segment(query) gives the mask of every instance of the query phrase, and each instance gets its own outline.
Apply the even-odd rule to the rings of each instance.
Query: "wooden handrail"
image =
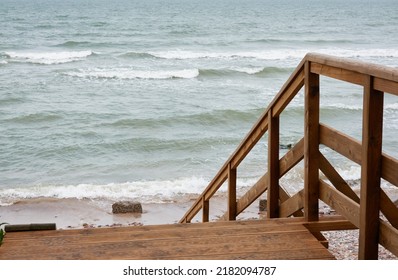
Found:
[[[209,201],[221,186],[228,180],[228,209],[222,219],[233,220],[267,190],[267,218],[277,218],[304,214],[306,223],[315,222],[319,219],[318,204],[319,198],[344,216],[354,225],[360,229],[359,248],[359,259],[376,259],[378,254],[378,244],[373,241],[377,240],[392,252],[398,256],[398,209],[380,186],[381,177],[398,187],[398,160],[381,152],[382,142],[383,102],[385,93],[398,95],[398,69],[354,60],[313,53],[309,53],[302,60],[278,93],[234,152],[225,163],[211,182],[180,221],[182,223],[190,222],[202,209],[203,222],[209,222]],[[364,90],[363,127],[362,142],[354,139],[319,122],[320,106],[320,75],[362,86]],[[303,87],[305,100],[304,138],[279,160],[279,119],[282,112]],[[265,134],[268,133],[268,170],[249,191],[240,198],[236,198],[237,170],[240,164]],[[358,164],[362,166],[360,199],[322,154],[319,149],[320,144],[325,145]],[[279,185],[279,178],[304,159],[304,189],[291,196]],[[320,169],[328,177],[333,187],[319,178]],[[379,209],[384,214],[389,222],[379,219]]]
[[[202,198],[203,197],[207,200],[209,200],[228,178],[228,166],[230,165],[235,169],[242,162],[247,155],[258,142],[261,138],[268,130],[268,113],[271,108],[275,107],[274,114],[279,115],[304,85],[304,64],[305,60],[303,60],[296,69],[271,103],[268,108],[260,117],[253,127],[240,144],[235,151],[225,163],[201,195],[180,221],[181,223],[188,222],[200,211]]]

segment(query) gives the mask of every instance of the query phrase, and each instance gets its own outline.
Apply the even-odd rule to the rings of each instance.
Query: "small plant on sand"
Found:
[[[6,223],[0,223],[0,247],[2,244],[3,240],[6,233],[5,228]]]

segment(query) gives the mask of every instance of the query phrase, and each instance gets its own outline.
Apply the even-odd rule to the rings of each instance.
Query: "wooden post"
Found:
[[[228,220],[236,220],[237,206],[236,200],[237,172],[236,168],[232,168],[231,163],[229,163],[228,168]]]
[[[272,116],[273,111],[274,110],[270,109],[268,115],[268,165],[269,187],[267,193],[267,218],[279,218],[279,116]]]
[[[362,158],[360,204],[360,222],[359,245],[359,250],[358,259],[378,259],[379,227],[380,192],[382,147],[383,111],[383,102],[384,96],[383,92],[377,91],[373,89],[373,77],[369,76],[365,85],[364,91],[363,112]]]
[[[305,62],[305,114],[304,149],[304,203],[305,219],[308,221],[317,221],[319,218],[319,105],[320,101],[319,92],[319,75],[310,72],[310,62]]]
[[[202,195],[202,222],[208,222],[209,220],[209,200],[206,200],[204,195],[203,197]]]

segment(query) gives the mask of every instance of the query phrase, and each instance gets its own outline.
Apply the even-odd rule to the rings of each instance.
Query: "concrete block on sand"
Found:
[[[128,201],[121,201],[114,203],[112,206],[112,212],[113,214],[124,213],[142,213],[142,206],[140,202]]]

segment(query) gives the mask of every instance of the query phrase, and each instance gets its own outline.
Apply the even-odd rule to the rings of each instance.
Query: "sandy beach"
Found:
[[[141,214],[136,213],[116,214],[112,214],[112,201],[96,201],[85,199],[58,199],[42,198],[21,201],[11,205],[0,207],[0,221],[12,224],[41,223],[56,223],[58,229],[65,229],[91,227],[122,226],[141,225],[170,224],[177,223],[189,208],[193,204],[194,200],[189,200],[185,202],[155,203],[142,203],[143,213]],[[215,198],[211,203],[211,219],[215,220],[224,213],[225,205],[222,198]],[[239,219],[260,218],[261,214],[258,210],[258,203],[256,203],[239,216]],[[201,218],[199,212],[197,220]]]

